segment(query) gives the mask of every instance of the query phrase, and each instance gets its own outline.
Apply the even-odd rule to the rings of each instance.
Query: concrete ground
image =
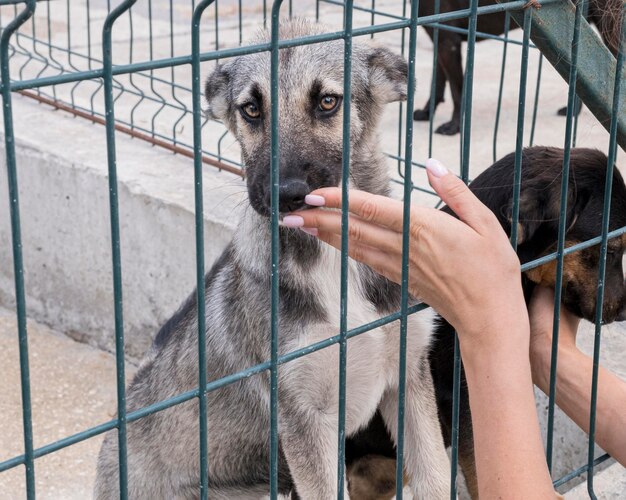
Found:
[[[34,321],[28,321],[29,351],[34,446],[39,447],[105,422],[114,417],[116,412],[115,360],[111,354],[89,347]],[[37,497],[41,499],[60,500],[83,500],[91,497],[97,456],[103,434],[36,460],[35,471]],[[23,436],[17,326],[14,312],[0,308],[0,363],[3,375],[0,379],[0,413],[2,420],[0,427],[0,462],[23,453]],[[19,466],[0,474],[0,500],[26,499],[24,466]],[[127,378],[133,377],[134,369],[133,365],[127,365]]]

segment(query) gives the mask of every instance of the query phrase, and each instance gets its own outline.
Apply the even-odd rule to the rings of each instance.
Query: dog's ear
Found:
[[[527,242],[537,235],[540,230],[544,229],[549,230],[551,234],[557,234],[560,216],[560,182],[554,184],[548,188],[538,189],[525,189],[521,192],[519,202],[518,245]],[[589,201],[589,193],[585,190],[577,190],[575,185],[570,182],[568,193],[567,208],[566,233],[574,226],[579,216]],[[507,218],[510,224],[512,222],[513,202],[511,198],[507,208]]]
[[[206,111],[209,118],[225,120],[229,109],[228,98],[228,89],[230,81],[229,65],[220,65],[218,64],[213,72],[207,79],[205,85],[205,97],[208,104]]]
[[[371,87],[375,94],[382,102],[387,103],[397,101],[403,101],[407,99],[408,66],[403,57],[384,47],[376,46],[371,46],[367,58]]]

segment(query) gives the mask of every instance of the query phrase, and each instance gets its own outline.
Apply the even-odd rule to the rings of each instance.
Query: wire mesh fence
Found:
[[[200,495],[206,499],[209,481],[208,472],[206,393],[268,369],[271,375],[271,498],[276,498],[278,490],[278,366],[337,343],[341,353],[340,401],[345,401],[345,360],[350,338],[390,322],[401,320],[401,353],[406,347],[407,317],[425,306],[409,306],[407,277],[408,239],[405,233],[402,309],[376,322],[349,329],[346,321],[347,293],[343,288],[338,334],[320,343],[283,355],[278,355],[279,272],[272,272],[272,357],[263,363],[220,380],[207,380],[205,367],[204,255],[202,177],[204,164],[244,177],[245,171],[237,145],[221,123],[206,118],[202,112],[201,79],[218,60],[266,50],[272,55],[272,81],[278,81],[278,51],[285,47],[343,39],[346,54],[344,96],[350,96],[350,52],[353,37],[375,37],[400,49],[410,59],[408,103],[400,105],[392,123],[398,135],[395,143],[384,147],[405,201],[405,222],[414,190],[426,195],[432,205],[439,201],[420,176],[423,165],[413,152],[416,61],[418,30],[422,25],[432,29],[434,46],[430,90],[431,98],[437,91],[440,32],[461,33],[467,40],[459,139],[440,143],[435,132],[435,100],[428,101],[428,132],[421,135],[429,156],[451,148],[462,179],[469,181],[473,149],[486,148],[493,160],[514,146],[517,153],[515,186],[520,184],[522,147],[535,143],[541,124],[542,55],[535,53],[537,64],[528,69],[531,56],[532,10],[522,1],[484,4],[471,0],[466,9],[448,11],[436,0],[432,14],[420,15],[418,2],[369,1],[356,3],[335,1],[295,2],[192,1],[184,5],[164,0],[110,2],[102,0],[68,1],[0,0],[2,94],[13,245],[24,423],[24,453],[0,463],[0,472],[24,466],[28,498],[35,498],[34,462],[38,458],[113,429],[118,429],[121,498],[125,498],[127,469],[126,424],[189,400],[199,399]],[[10,93],[18,91],[45,104],[106,126],[108,156],[113,280],[114,285],[118,412],[115,419],[36,449],[33,445],[26,317],[17,176]],[[137,411],[126,413],[124,361],[124,326],[115,132],[125,133],[193,159],[195,183],[198,327],[198,388]],[[502,44],[499,79],[489,128],[472,133],[474,86],[481,68],[476,63],[476,40],[495,40]],[[587,3],[577,3],[569,73],[567,108],[562,135],[566,153],[562,192],[567,193],[569,149],[576,146],[579,131],[576,94],[578,38]],[[602,235],[565,249],[565,216],[561,220],[556,252],[525,265],[523,271],[556,259],[558,285],[563,279],[563,256],[596,244],[601,244],[600,284],[604,270],[608,239],[626,233],[626,227],[608,232],[610,195],[606,195]],[[325,34],[294,40],[278,40],[279,19],[301,15],[325,22],[330,28]],[[618,53],[611,103],[613,110],[607,147],[611,173],[617,154],[620,89],[624,50]],[[278,138],[272,145],[272,265],[279,269],[278,216]],[[593,410],[588,463],[555,481],[555,487],[587,471],[589,491],[593,498],[593,467],[609,456],[593,456]],[[503,99],[512,47],[519,47],[520,65],[516,72],[518,96],[514,106]],[[556,373],[552,368],[547,446],[548,464],[552,462]],[[350,158],[350,112],[344,114],[343,188],[347,190]],[[479,18],[497,13],[503,22],[496,35],[479,29]],[[397,498],[402,498],[403,418],[399,420]],[[249,46],[244,43],[261,26],[272,33],[271,43]],[[514,135],[503,129],[502,117],[507,107],[515,107]],[[601,319],[597,317],[593,399],[595,404]],[[452,498],[456,498],[457,442],[452,438]],[[515,198],[511,242],[516,247],[519,189]],[[339,483],[343,484],[344,443],[340,438],[338,462]],[[523,15],[523,31],[513,32],[512,14]],[[457,342],[455,353],[455,382],[460,381],[460,359]],[[278,113],[272,108],[272,137],[278,137]],[[347,242],[347,192],[344,192],[344,227],[342,237]],[[347,251],[342,254],[342,285],[347,281]],[[346,408],[340,406],[339,434],[343,435]],[[452,27],[444,23],[466,18],[468,27]],[[561,214],[567,213],[567,196],[562,196]],[[458,427],[458,400],[455,400],[454,425]],[[557,306],[553,326],[558,332],[559,310]],[[527,87],[532,88],[532,106],[527,103]],[[403,385],[405,366],[401,361],[400,380]],[[598,286],[598,302],[602,302],[603,287]],[[543,0],[540,5],[554,4],[561,0]],[[556,303],[560,303],[560,286],[556,286]],[[400,390],[400,416],[405,391]],[[555,334],[553,366],[557,363]]]

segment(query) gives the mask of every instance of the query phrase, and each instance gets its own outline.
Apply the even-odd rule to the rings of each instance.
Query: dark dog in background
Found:
[[[460,131],[461,98],[463,89],[463,75],[461,43],[468,40],[466,34],[439,29],[438,42],[435,94],[430,97],[423,109],[416,109],[412,117],[417,121],[427,121],[430,117],[430,100],[434,99],[435,109],[444,99],[445,85],[449,82],[454,107],[452,119],[437,128],[435,133],[452,136]],[[604,42],[615,56],[618,52],[620,36],[622,0],[589,0],[587,18],[588,22],[596,25]],[[501,35],[505,29],[505,12],[492,13],[494,14],[479,15],[477,19],[477,31],[493,35]],[[441,0],[439,12],[444,13],[467,9],[470,5],[470,0]],[[420,0],[418,12],[420,17],[435,14],[435,0]],[[469,29],[469,17],[463,17],[443,24],[459,28]],[[496,4],[496,0],[479,0],[479,7]],[[434,39],[433,27],[424,26],[431,39]],[[510,29],[515,29],[519,26],[513,20],[510,24]],[[566,107],[559,110],[560,115],[566,115]],[[484,40],[477,37],[477,41]],[[576,112],[581,111],[579,106]]]
[[[518,254],[523,264],[555,251],[558,232],[563,156],[563,149],[532,146],[523,151],[520,203]],[[597,150],[578,148],[571,152],[567,214],[566,247],[599,236],[601,229],[607,157]],[[378,496],[354,497],[374,500],[392,498],[395,488],[395,450],[380,419],[376,416],[367,428],[347,443],[346,453],[351,489],[381,492]],[[562,302],[567,309],[581,318],[594,322],[596,309],[596,293],[600,253],[599,244],[565,256],[562,290]],[[440,421],[446,446],[450,446],[452,428],[454,328],[443,319],[439,318],[430,357],[431,371],[435,386]],[[511,230],[514,154],[509,154],[497,162],[475,179],[470,186],[479,199],[493,211],[509,235]],[[602,313],[604,323],[626,320],[626,288],[622,260],[626,247],[626,234],[609,240],[605,276],[605,294]],[[465,377],[462,372],[460,395],[459,462],[472,498],[478,498],[470,408]],[[626,226],[626,187],[620,173],[614,169],[609,230]],[[521,276],[527,302],[537,284],[554,288],[556,279],[556,260],[527,271]],[[373,466],[388,472],[373,474]],[[382,456],[388,458],[388,463],[381,468]],[[454,215],[448,207],[442,209]]]

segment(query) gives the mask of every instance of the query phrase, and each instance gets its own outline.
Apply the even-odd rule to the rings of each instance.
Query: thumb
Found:
[[[491,211],[472,193],[467,185],[459,178],[449,172],[445,166],[436,159],[432,158],[426,161],[426,167],[430,184],[445,204],[449,206],[463,222],[467,224],[480,234],[484,233],[486,229],[491,229],[497,221]]]

